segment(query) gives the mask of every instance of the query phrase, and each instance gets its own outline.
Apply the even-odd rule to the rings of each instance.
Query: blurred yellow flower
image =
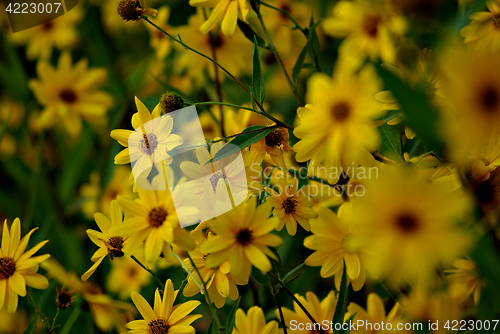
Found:
[[[21,239],[21,226],[20,219],[16,218],[12,224],[10,232],[6,220],[4,222],[0,252],[0,311],[4,308],[10,313],[16,312],[18,304],[18,296],[25,297],[27,292],[26,285],[38,289],[46,289],[49,284],[47,278],[37,273],[40,264],[51,256],[48,254],[32,257],[36,252],[48,242],[48,240],[40,242],[30,249],[26,251],[30,237],[37,228],[32,229],[28,234]]]
[[[241,309],[237,309],[235,317],[235,328],[233,328],[231,334],[276,334],[280,333],[277,322],[273,320],[267,323],[262,309],[257,306],[253,306],[248,310],[247,314]]]
[[[450,295],[454,298],[456,298],[459,303],[463,301],[472,294],[476,306],[479,302],[483,283],[478,271],[476,265],[473,261],[466,259],[458,259],[453,262],[454,269],[444,270],[445,273],[450,274],[446,277],[449,282],[449,289]]]
[[[475,45],[478,49],[490,51],[496,54],[500,49],[500,0],[494,0],[492,1],[487,1],[486,4],[489,12],[484,11],[473,13],[468,17],[472,20],[470,24],[460,30],[460,34],[465,38],[464,43]]]
[[[195,330],[190,324],[197,319],[203,317],[200,315],[187,315],[200,305],[199,301],[193,300],[174,306],[174,303],[179,290],[175,291],[172,282],[169,278],[165,285],[165,290],[162,298],[157,287],[155,292],[154,305],[154,309],[149,305],[145,298],[136,292],[132,292],[131,297],[138,310],[144,319],[131,321],[127,325],[128,330],[127,333],[132,334],[183,333],[190,334],[194,334]]]
[[[82,5],[77,6],[67,13],[55,19],[49,21],[45,23],[26,30],[20,31],[10,35],[10,40],[16,44],[27,44],[26,54],[27,60],[32,60],[39,58],[47,60],[51,57],[53,48],[61,50],[67,50],[74,47],[78,43],[79,37],[76,27],[83,17]]]
[[[221,24],[221,31],[228,36],[232,36],[236,28],[238,16],[245,22],[249,11],[247,0],[190,0],[189,3],[191,6],[202,7],[209,7],[213,8],[207,21],[200,26],[200,31],[205,34],[216,27],[219,24]]]
[[[273,212],[273,216],[280,219],[280,224],[275,228],[279,232],[286,224],[286,229],[289,234],[293,236],[296,234],[298,222],[306,231],[310,231],[311,227],[309,220],[311,218],[315,218],[319,215],[311,208],[313,201],[310,197],[310,186],[308,185],[298,189],[299,181],[297,178],[292,184],[288,184],[287,179],[283,177],[279,179],[279,183],[277,186],[278,192],[268,187],[265,188],[267,192],[270,196],[265,199],[274,207]]]
[[[301,140],[293,147],[297,153],[296,158],[298,162],[304,162],[310,160],[309,167],[309,175],[316,175],[318,167],[324,163],[323,167],[327,169],[326,178],[329,183],[334,184],[339,180],[342,170],[349,173],[351,165],[375,166],[375,161],[370,152],[376,149],[380,140],[373,121],[378,116],[382,114],[381,104],[374,97],[381,87],[373,68],[369,66],[364,67],[358,74],[353,73],[338,62],[332,79],[324,74],[315,74],[309,79],[306,97],[308,104],[298,109],[298,123],[293,134]]]
[[[470,208],[470,204],[467,199],[446,184],[430,184],[428,172],[417,165],[402,169],[388,166],[380,171],[379,177],[365,180],[366,194],[353,202],[353,227],[357,229],[367,255],[365,263],[370,272],[383,278],[388,277],[395,282],[408,281],[412,284],[416,281],[428,282],[435,274],[437,266],[449,264],[463,253],[470,244],[472,238],[456,225],[463,220]]]
[[[366,267],[363,246],[357,239],[359,237],[359,233],[353,225],[353,215],[351,203],[342,205],[338,212],[338,216],[326,207],[319,210],[319,218],[316,220],[311,220],[311,228],[313,235],[307,237],[304,241],[304,246],[315,251],[305,261],[308,266],[321,266],[320,275],[325,278],[335,275],[335,285],[339,288],[343,272],[344,262],[345,261],[346,270],[348,281],[352,283],[352,286],[355,291],[359,291],[364,285],[366,277]]]
[[[254,196],[232,210],[216,218],[208,223],[210,230],[216,235],[200,245],[200,252],[205,253],[210,253],[206,260],[206,265],[210,267],[217,267],[225,261],[229,260],[231,268],[231,273],[240,280],[245,281],[249,279],[252,265],[263,272],[269,272],[272,266],[268,256],[275,259],[276,257],[269,247],[276,247],[282,243],[282,239],[277,235],[270,233],[279,223],[278,218],[268,218],[272,208],[269,203],[265,203],[256,208],[256,198]]]
[[[88,69],[88,61],[84,58],[72,66],[71,54],[65,52],[60,56],[57,68],[52,67],[48,62],[43,60],[38,63],[37,68],[39,79],[31,79],[28,84],[38,101],[44,108],[36,121],[37,130],[42,130],[56,126],[62,126],[67,133],[74,137],[78,137],[82,129],[82,119],[96,123],[102,123],[106,121],[106,113],[113,103],[112,96],[104,91],[98,91],[97,87],[106,80],[107,73],[105,69]]]
[[[151,48],[155,51],[156,57],[160,59],[164,59],[168,54],[171,50],[172,46],[172,40],[165,34],[155,27],[151,25],[146,26],[150,34],[150,44]],[[158,11],[157,18],[151,21],[167,32],[171,32],[172,28],[168,25],[168,21],[170,14],[170,8],[167,6],[162,6]]]
[[[111,263],[111,269],[106,281],[106,288],[111,292],[117,293],[122,300],[128,300],[132,291],[139,291],[150,282],[152,275],[142,268],[130,257],[123,257],[121,258],[115,258]],[[142,252],[134,254],[140,262],[144,262],[144,257]]]

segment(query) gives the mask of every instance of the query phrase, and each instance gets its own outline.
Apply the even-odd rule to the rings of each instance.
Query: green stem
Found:
[[[278,295],[278,291],[275,291],[274,285],[274,281],[272,279],[271,281],[271,287],[272,291],[271,291],[275,300],[279,312],[280,318],[280,320],[282,324],[284,334],[287,334],[287,329],[281,304],[280,303]]]
[[[200,105],[219,105],[231,107],[239,109],[250,110],[248,111],[253,111],[255,110],[251,108],[238,105],[229,103],[221,102],[207,101],[209,102],[200,102],[188,104],[191,105],[197,106]],[[187,104],[186,102],[185,104]]]
[[[143,264],[133,255],[130,257],[137,263],[145,270],[153,276],[159,285],[163,290],[165,290],[165,286],[161,281],[156,275],[154,272],[149,269]]]
[[[291,80],[283,63],[281,58],[278,53],[273,42],[264,22],[263,18],[260,12],[260,10],[257,10],[256,13],[260,23],[267,38],[271,50],[278,62],[280,66],[280,67],[284,74],[291,89],[293,94],[298,102],[299,106],[303,107],[303,104],[299,96],[298,97],[297,89]]]
[[[54,330],[51,326],[48,319],[47,318],[41,311],[36,304],[29,294],[26,294],[26,296],[29,301],[33,306],[34,307],[37,314],[42,318],[42,322],[44,322],[47,327],[47,328],[51,334],[55,334]]]
[[[53,321],[51,327],[53,329],[55,329],[56,325],[56,322],[60,312],[60,308],[57,308],[57,311],[55,317],[54,316]]]
[[[313,323],[317,323],[315,319],[313,317],[307,310],[303,305],[294,295],[285,285],[280,284],[280,285],[287,294],[289,294],[296,304],[303,310],[306,315],[311,321]]]

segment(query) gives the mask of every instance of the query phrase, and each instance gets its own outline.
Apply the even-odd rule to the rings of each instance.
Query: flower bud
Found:
[[[173,111],[180,109],[182,109],[184,105],[184,102],[182,98],[177,94],[173,92],[165,92],[160,99],[160,106],[161,114],[167,114]]]

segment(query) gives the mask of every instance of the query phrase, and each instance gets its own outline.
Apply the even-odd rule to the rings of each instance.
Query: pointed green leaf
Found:
[[[241,299],[241,295],[236,302],[235,302],[228,315],[226,323],[226,327],[225,329],[226,333],[232,333],[235,322],[235,316],[240,304]]]
[[[267,275],[263,275],[260,270],[254,267],[252,267],[252,269],[251,276],[259,283],[266,286],[269,286],[269,279]]]
[[[254,42],[253,65],[252,88],[253,97],[261,104],[263,103],[265,96],[265,91],[264,80],[259,52],[257,37],[258,36],[254,35]]]
[[[339,291],[339,295],[336,306],[333,319],[333,324],[339,323],[342,324],[347,307],[347,294],[348,290],[347,277],[345,261],[344,260],[343,266],[343,270],[340,288]],[[336,334],[339,334],[340,331],[335,331]]]
[[[304,47],[299,55],[297,60],[294,66],[292,73],[293,82],[294,86],[297,86],[298,80],[302,69],[304,64],[305,58],[307,54],[309,47],[309,39],[308,41]]]
[[[284,276],[283,280],[283,284],[286,284],[294,280],[299,277],[304,268],[305,264],[306,263],[302,263],[290,271]]]
[[[397,162],[402,163],[404,162],[401,139],[400,126],[398,125],[392,125],[384,124],[378,127],[381,138],[381,142],[380,147],[378,151],[383,155]]]
[[[237,23],[239,28],[247,39],[253,43],[254,43],[256,39],[258,46],[263,48],[268,49],[270,48],[268,44],[266,43],[264,39],[257,35],[251,27],[251,26],[244,22],[238,19]]]
[[[350,333],[350,327],[349,325],[349,328],[348,328],[344,330],[340,330],[338,334],[346,334]],[[352,322],[354,318],[357,313],[355,313],[345,322],[350,325],[351,321]]]
[[[209,334],[213,334],[217,331],[214,330],[214,319],[212,318],[209,325],[206,333]]]

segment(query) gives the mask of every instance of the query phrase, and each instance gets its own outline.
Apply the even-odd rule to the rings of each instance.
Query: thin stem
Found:
[[[156,275],[154,272],[149,269],[143,264],[133,255],[130,257],[137,263],[145,270],[151,274],[155,279],[159,285],[163,290],[165,290],[165,286],[161,281]]]
[[[33,306],[34,307],[37,314],[42,318],[42,323],[43,321],[46,325],[48,329],[51,334],[55,334],[54,330],[50,325],[49,321],[45,315],[43,314],[34,301],[29,294],[26,294],[26,296],[29,301]]]
[[[294,295],[285,285],[280,285],[283,289],[284,291],[288,293],[297,305],[303,310],[306,315],[311,321],[313,323],[317,323],[315,319],[312,316],[302,304]]]
[[[280,303],[278,295],[278,291],[275,291],[274,285],[274,281],[272,279],[271,282],[271,287],[272,291],[271,291],[273,295],[279,312],[280,318],[282,325],[284,334],[287,334],[287,330],[286,325],[284,318],[282,307]]]
[[[201,294],[206,294],[203,292],[207,290],[199,284],[197,280],[192,273],[187,267],[183,261],[177,254],[173,253],[174,255],[179,261],[184,270],[187,271],[187,272],[191,277],[200,290]],[[203,279],[201,279],[201,276],[199,276],[202,281],[203,283]]]
[[[216,64],[214,62],[215,79],[214,77],[215,83],[215,87],[218,100],[221,102],[223,101],[222,94],[221,86],[218,68]],[[223,106],[219,104],[220,121],[220,125],[222,137],[226,136],[225,129],[225,123],[223,110]],[[217,35],[214,36],[211,32],[210,34],[211,38],[212,56],[214,60],[217,60],[215,42],[218,37]]]
[[[56,325],[56,322],[58,317],[60,313],[60,308],[57,308],[57,311],[55,317],[54,316],[53,321],[51,327],[53,329],[55,329]]]
[[[209,102],[200,102],[189,104],[192,105],[196,106],[201,105],[219,105],[231,107],[239,109],[250,110],[248,111],[253,111],[255,110],[251,108],[238,105],[229,103],[221,102],[207,101]]]
[[[295,86],[291,80],[283,63],[281,58],[278,53],[276,49],[262,17],[260,10],[257,10],[256,13],[260,23],[267,38],[271,49],[280,66],[280,67],[284,74],[291,89],[293,94],[298,102],[299,106],[303,107],[303,103],[298,95],[297,90]]]

